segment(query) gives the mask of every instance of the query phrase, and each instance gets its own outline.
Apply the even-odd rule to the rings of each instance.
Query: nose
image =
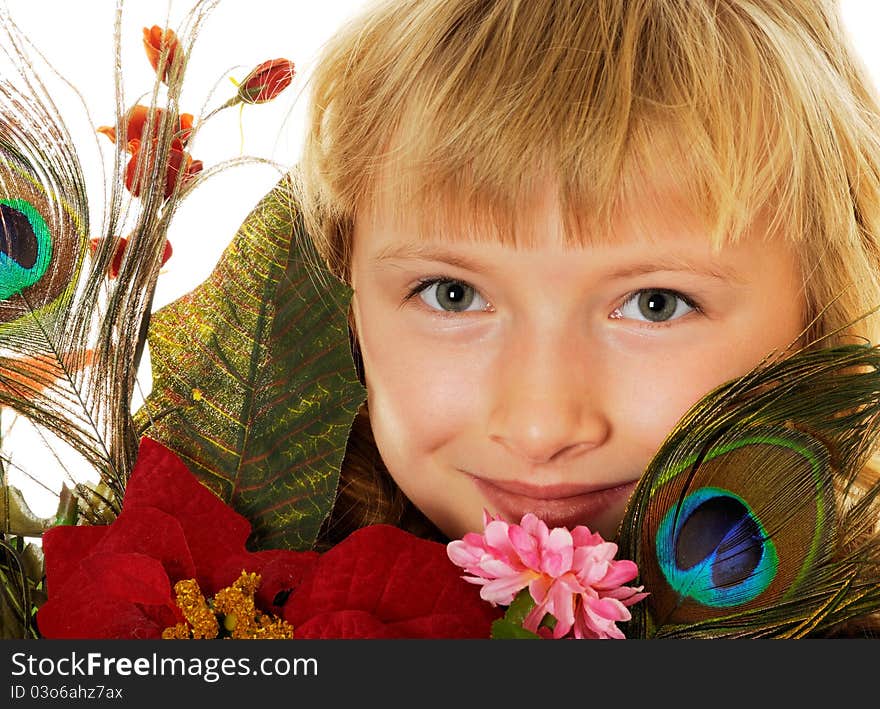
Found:
[[[588,345],[569,333],[561,333],[557,336],[527,333],[509,344],[496,370],[495,392],[489,423],[489,437],[515,455],[533,465],[565,460],[602,445],[611,433],[610,423],[603,406],[601,391],[601,372],[590,369],[595,362],[591,357]]]

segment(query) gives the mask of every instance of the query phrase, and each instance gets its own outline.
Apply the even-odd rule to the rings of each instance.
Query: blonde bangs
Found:
[[[838,295],[842,282],[860,289],[834,318],[864,305],[867,296],[880,300],[877,239],[880,186],[878,179],[877,109],[863,71],[846,51],[822,51],[840,44],[843,34],[831,2],[716,0],[506,0],[394,0],[377,5],[335,38],[314,76],[311,124],[301,164],[306,222],[332,268],[345,278],[355,217],[372,210],[434,234],[437,224],[454,225],[453,233],[520,243],[525,238],[519,224],[544,180],[554,180],[572,244],[610,237],[612,224],[623,214],[638,216],[639,204],[674,193],[707,221],[708,236],[718,245],[739,238],[762,213],[768,235],[782,235],[801,245],[810,308],[816,312]]]

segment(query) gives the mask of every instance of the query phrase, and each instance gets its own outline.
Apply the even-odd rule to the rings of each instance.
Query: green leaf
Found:
[[[53,524],[54,518],[40,518],[31,511],[20,490],[14,487],[0,484],[0,528],[6,532],[14,535],[34,537],[38,537]]]
[[[505,618],[501,618],[492,622],[490,639],[541,639],[540,636],[524,628],[520,625]]]
[[[177,452],[198,478],[253,523],[252,548],[310,549],[333,503],[349,430],[365,392],[357,379],[350,351],[347,320],[351,291],[325,269],[304,230],[287,177],[266,196],[245,221],[210,277],[200,287],[152,315],[148,336],[154,381],[152,392],[136,416],[143,432]]]
[[[524,588],[517,594],[505,613],[503,617],[493,622],[491,632],[491,639],[540,639],[540,636],[524,628],[523,623],[528,614],[535,606],[535,602],[531,596],[528,589]]]
[[[36,608],[46,600],[43,588],[44,562],[41,548],[31,543],[27,543],[23,537],[12,535],[0,534],[0,639],[27,639],[39,637],[33,616]]]

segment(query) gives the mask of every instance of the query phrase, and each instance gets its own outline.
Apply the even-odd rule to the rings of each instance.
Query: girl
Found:
[[[612,538],[636,480],[677,420],[710,389],[751,369],[766,356],[835,333],[877,341],[876,317],[848,325],[880,303],[880,184],[878,103],[841,27],[835,3],[825,0],[392,0],[373,6],[332,40],[317,70],[302,169],[302,201],[309,230],[332,270],[354,288],[350,322],[369,397],[352,434],[337,504],[322,537],[329,545],[366,523],[389,522],[438,540],[481,529],[484,508],[515,522],[530,510],[552,525],[583,524]]]

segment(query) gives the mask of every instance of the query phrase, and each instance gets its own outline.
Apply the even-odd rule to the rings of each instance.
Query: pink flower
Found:
[[[537,632],[541,622],[549,612],[557,620],[552,636],[559,639],[571,633],[576,638],[625,638],[615,623],[629,620],[631,615],[627,608],[647,596],[641,588],[623,585],[637,577],[638,570],[634,561],[614,560],[618,547],[582,525],[570,530],[560,527],[549,530],[546,524],[531,513],[525,515],[518,526],[485,513],[483,534],[470,533],[447,545],[447,553],[452,562],[466,570],[465,580],[481,586],[480,596],[494,605],[510,605],[517,593],[527,587],[535,605],[522,624],[528,631]]]

